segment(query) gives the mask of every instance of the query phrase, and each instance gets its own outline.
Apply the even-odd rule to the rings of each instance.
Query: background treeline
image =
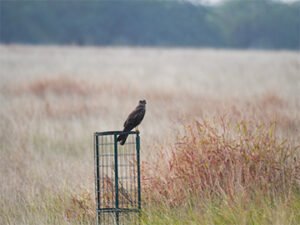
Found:
[[[174,1],[93,1],[0,1],[0,43],[58,44],[101,45],[159,46],[177,46],[243,48],[295,49],[300,49],[300,1],[288,4],[276,1],[264,0],[229,0],[220,5],[211,6]]]

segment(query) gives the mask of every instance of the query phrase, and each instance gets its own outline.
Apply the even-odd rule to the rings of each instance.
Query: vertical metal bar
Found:
[[[114,177],[114,152],[114,141],[113,143],[114,137],[111,135],[107,136],[106,137],[106,144],[109,144],[105,146],[107,151],[106,154],[107,154],[106,161],[107,165],[106,170],[106,174],[109,182],[107,182],[106,191],[108,197],[107,198],[107,204],[109,208],[113,208],[115,203],[114,197],[114,183],[112,182],[115,182],[113,177]],[[109,219],[106,221],[105,225],[111,224],[115,217],[114,212],[107,214]]]
[[[115,174],[115,203],[116,217],[116,221],[117,225],[119,225],[119,211],[118,213],[119,207],[119,190],[118,183],[119,185],[118,178],[118,149],[117,134],[114,134],[114,156]]]
[[[132,149],[131,154],[131,162],[133,163],[131,173],[131,186],[133,201],[134,205],[133,206],[135,209],[137,206],[138,201],[137,200],[138,193],[137,192],[137,175],[136,171],[137,165],[136,166],[137,162],[136,155],[137,157],[136,151],[136,147],[135,137],[136,136],[132,135],[132,142],[134,142],[135,144]]]
[[[120,174],[121,182],[121,187],[120,187],[122,191],[121,204],[121,208],[126,208],[126,192],[128,189],[126,187],[126,172],[127,168],[125,164],[126,164],[125,158],[126,146],[125,148],[125,152],[123,147],[122,152],[120,155],[121,155],[121,161],[122,167],[119,168],[122,168],[121,175]]]
[[[115,204],[115,189],[114,185],[115,179],[113,178],[115,174],[114,173],[115,168],[114,167],[114,147],[115,149],[114,142],[114,136],[111,136],[110,134],[108,142],[111,143],[107,148],[108,148],[107,154],[108,152],[109,156],[107,158],[107,175],[108,177],[110,173],[110,178],[112,182],[111,183],[110,185],[107,185],[107,192],[109,196],[108,199],[109,203],[108,204],[109,206],[107,207],[113,208]]]
[[[127,146],[124,152],[123,151],[124,157],[123,155],[124,159],[124,164],[126,164],[126,167],[123,169],[125,169],[125,173],[124,177],[125,177],[123,181],[123,185],[125,181],[125,183],[124,187],[127,192],[127,197],[125,202],[125,206],[123,206],[129,208],[130,206],[130,201],[132,200],[131,198],[130,191],[131,191],[128,186],[128,184],[130,181],[129,176],[130,178],[130,170],[128,173],[128,171],[130,168],[130,160],[128,158],[128,148]]]
[[[96,212],[97,220],[96,218],[97,225],[99,224],[100,218],[100,212],[99,214],[100,206],[100,191],[99,174],[99,149],[98,136],[96,132],[94,135],[94,149],[95,167],[95,175],[96,185],[95,189],[96,203]]]
[[[102,203],[102,207],[106,207],[107,203],[108,204],[105,198],[106,195],[107,197],[107,193],[106,186],[107,188],[106,179],[106,167],[107,163],[105,163],[105,157],[106,152],[104,147],[101,145],[101,155],[100,153],[101,159],[100,161],[101,165],[101,179],[100,183],[102,183],[101,189],[103,194],[102,195],[102,200],[101,198],[100,203]],[[101,136],[100,141],[103,145],[105,142],[104,136]],[[103,213],[102,215],[104,215]]]
[[[94,134],[94,140],[93,138],[94,146],[94,170],[95,186],[95,195],[96,207],[95,211],[96,209],[96,225],[98,225],[97,217],[98,213],[98,206],[97,191],[98,191],[97,188],[97,168],[96,164],[97,166],[96,160],[97,162],[96,145],[96,131]]]
[[[138,184],[137,182],[138,190],[138,209],[141,210],[141,186],[140,169],[140,139],[139,132],[137,132],[136,137],[136,146],[137,162],[137,180]]]

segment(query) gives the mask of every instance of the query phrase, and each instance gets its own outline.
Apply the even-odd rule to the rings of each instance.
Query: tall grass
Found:
[[[165,148],[161,148],[160,156],[157,161],[145,164],[143,173],[145,174],[145,189],[147,198],[151,201],[160,202],[172,206],[178,206],[186,204],[190,199],[201,198],[216,196],[232,199],[236,196],[242,195],[246,198],[257,192],[266,196],[289,195],[295,188],[299,188],[300,172],[299,146],[295,146],[287,140],[283,140],[279,137],[275,135],[275,124],[271,125],[259,124],[244,121],[234,124],[228,123],[221,118],[218,123],[214,123],[205,121],[197,121],[193,124],[185,128],[185,135],[178,138],[173,147],[167,152]],[[154,194],[152,190],[156,190]]]
[[[255,224],[300,224],[300,169],[299,146],[294,145],[288,140],[284,140],[277,136],[275,123],[267,125],[250,121],[241,121],[237,123],[226,122],[223,118],[214,122],[196,121],[190,125],[185,127],[185,134],[177,138],[176,143],[169,149],[162,147],[156,161],[149,163],[145,162],[143,169],[144,177],[143,181],[145,210],[143,220],[145,224]]]

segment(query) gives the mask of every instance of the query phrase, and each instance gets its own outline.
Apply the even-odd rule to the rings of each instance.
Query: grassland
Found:
[[[298,52],[247,51],[219,50],[120,48],[15,46],[0,46],[0,154],[0,224],[94,224],[93,131],[119,130],[127,115],[141,98],[147,99],[147,115],[141,127],[142,142],[144,207],[143,224],[279,224],[300,224],[300,152],[300,56]]]

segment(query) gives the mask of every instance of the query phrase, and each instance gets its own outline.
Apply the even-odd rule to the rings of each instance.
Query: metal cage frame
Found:
[[[141,180],[140,157],[140,136],[138,131],[123,132],[121,131],[109,131],[105,132],[94,132],[94,139],[95,188],[96,210],[96,225],[123,225],[140,224],[141,202]],[[121,134],[128,134],[127,142],[122,147],[117,141],[117,137]]]

